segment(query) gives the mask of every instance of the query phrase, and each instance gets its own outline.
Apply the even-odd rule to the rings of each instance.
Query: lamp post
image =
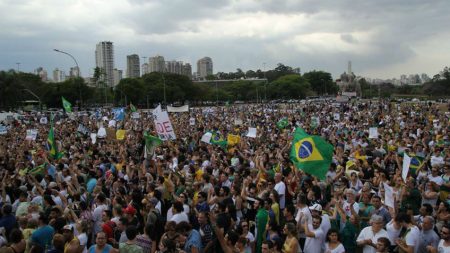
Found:
[[[54,51],[60,53],[65,54],[72,58],[74,61],[76,65],[77,69],[77,76],[79,79],[80,75],[80,69],[78,64],[77,61],[74,56],[64,51],[58,50],[59,49],[54,49]],[[82,87],[79,87],[79,99],[80,109],[81,107],[82,101],[81,88]],[[82,85],[78,85],[80,86]]]
[[[267,92],[266,88],[267,84],[266,72],[265,70],[266,64],[264,61],[263,65],[263,69],[264,73],[263,71],[265,81],[264,86],[264,97],[266,103],[267,101]]]
[[[17,71],[19,74],[20,70],[20,64],[22,63],[18,62],[16,63],[17,65]]]
[[[164,105],[167,106],[166,99],[166,85],[164,75],[164,71],[162,71],[161,74],[163,82],[163,91]]]

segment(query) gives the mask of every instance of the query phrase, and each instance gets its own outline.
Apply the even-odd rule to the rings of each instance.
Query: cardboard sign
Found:
[[[37,137],[38,131],[35,129],[28,129],[26,133],[26,137],[25,139],[29,141],[35,141]]]
[[[246,136],[252,138],[256,138],[257,134],[257,129],[255,128],[249,127],[248,132]]]
[[[120,129],[121,130],[117,130],[116,133],[116,139],[119,140],[124,140],[125,138],[126,130]]]
[[[196,125],[195,124],[195,118],[190,118],[189,120],[189,124],[192,126]]]
[[[162,140],[175,140],[176,136],[172,125],[167,112],[161,110],[160,106],[158,106],[153,112],[155,118],[154,122],[156,131],[157,131],[158,137]]]
[[[378,131],[377,127],[372,127],[370,128],[369,129],[369,139],[374,139],[378,138]]]
[[[104,127],[100,127],[97,133],[97,137],[100,138],[105,138],[107,134],[106,131],[106,129]]]

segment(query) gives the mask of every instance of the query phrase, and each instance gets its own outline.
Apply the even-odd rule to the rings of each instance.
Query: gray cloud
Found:
[[[73,65],[70,59],[51,51],[56,48],[70,52],[78,59],[83,75],[91,74],[95,63],[94,56],[95,44],[104,40],[114,41],[116,66],[125,70],[125,56],[136,52],[141,56],[163,55],[168,60],[176,59],[190,62],[195,69],[195,61],[204,56],[213,57],[215,71],[233,71],[237,68],[245,69],[261,69],[264,61],[267,69],[272,68],[279,62],[304,70],[321,69],[330,72],[336,77],[345,70],[347,61],[352,60],[355,72],[373,77],[397,77],[402,74],[427,72],[431,76],[449,63],[441,53],[450,51],[450,45],[444,42],[450,40],[450,28],[444,24],[450,23],[450,17],[447,13],[450,6],[450,2],[444,0],[426,1],[415,0],[343,1],[328,0],[324,1],[299,0],[273,1],[269,0],[213,1],[206,0],[190,1],[179,0],[169,1],[155,1],[139,0],[85,1],[51,0],[44,3],[37,0],[22,1],[2,0],[0,4],[0,69],[16,68],[15,62],[21,62],[21,68],[25,71],[31,71],[40,65],[50,71],[56,67],[67,70]]]

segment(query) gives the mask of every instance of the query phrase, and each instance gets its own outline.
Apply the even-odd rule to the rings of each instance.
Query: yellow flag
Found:
[[[124,140],[125,138],[125,136],[126,130],[120,129],[121,130],[117,130],[116,133],[116,139],[119,140]]]
[[[233,146],[239,143],[240,141],[240,136],[231,134],[228,134],[227,138],[227,142],[229,146]]]

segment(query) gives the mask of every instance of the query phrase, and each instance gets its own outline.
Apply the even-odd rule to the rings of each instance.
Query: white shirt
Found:
[[[328,241],[325,245],[325,253],[345,253],[345,249],[343,245],[341,244],[337,245],[339,246],[334,249],[332,251],[329,247]]]
[[[182,212],[180,213],[174,214],[170,220],[171,221],[175,221],[176,224],[178,224],[183,221],[185,221],[189,223],[189,220],[187,215],[185,214],[187,213]]]
[[[444,183],[444,181],[441,176],[439,176],[433,177],[431,174],[429,175],[428,176],[429,181],[433,182],[440,186]]]
[[[280,197],[280,209],[284,209],[285,207],[285,197],[286,187],[283,181],[279,181],[276,185],[275,184],[274,191],[275,189]]]
[[[350,207],[350,205],[346,200],[343,205],[343,209],[346,215],[346,216],[350,217],[352,214]],[[353,208],[355,212],[355,213],[359,213],[359,204],[356,202],[353,203]]]
[[[254,235],[250,232],[248,232],[246,236],[245,236],[249,243],[247,245],[245,249],[245,252],[252,252],[252,250],[250,246],[251,243],[255,241],[255,239]]]
[[[307,206],[298,210],[297,214],[295,218],[297,224],[301,224],[303,225],[307,220],[310,224],[312,221],[312,216],[308,206]],[[304,238],[306,237],[304,233],[300,233],[299,236],[300,238]]]
[[[412,246],[414,249],[414,253],[418,253],[419,245],[419,243],[416,243],[419,241],[420,237],[420,231],[417,226],[412,226],[406,234],[405,239],[406,243],[408,246]]]
[[[401,227],[397,230],[394,226],[394,220],[391,220],[387,225],[386,223],[386,228],[388,236],[387,238],[390,240],[391,245],[396,245],[395,241],[398,239],[401,231]]]
[[[87,245],[88,239],[86,233],[83,233],[77,236],[77,237],[79,241],[81,246],[84,246],[83,253],[87,253]]]
[[[364,240],[371,239],[373,244],[376,244],[378,239],[382,237],[384,237],[388,238],[388,235],[386,231],[387,230],[381,229],[378,233],[374,234],[371,226],[364,228],[360,233],[357,239],[357,242],[363,241]],[[364,245],[363,249],[363,253],[376,253],[376,249],[373,247],[368,245]]]
[[[444,241],[442,238],[439,242],[438,247],[438,253],[450,253],[450,246],[444,246]]]
[[[303,252],[311,252],[311,253],[315,252],[319,253],[322,252],[323,242],[324,244],[325,235],[321,228],[320,227],[317,229],[313,229],[312,225],[308,225],[309,230],[315,234],[315,236],[313,237],[307,237],[305,243]]]
[[[322,217],[322,221],[320,227],[324,233],[325,234],[327,234],[330,228],[331,228],[331,224],[329,216],[326,214],[324,214],[320,217]]]

